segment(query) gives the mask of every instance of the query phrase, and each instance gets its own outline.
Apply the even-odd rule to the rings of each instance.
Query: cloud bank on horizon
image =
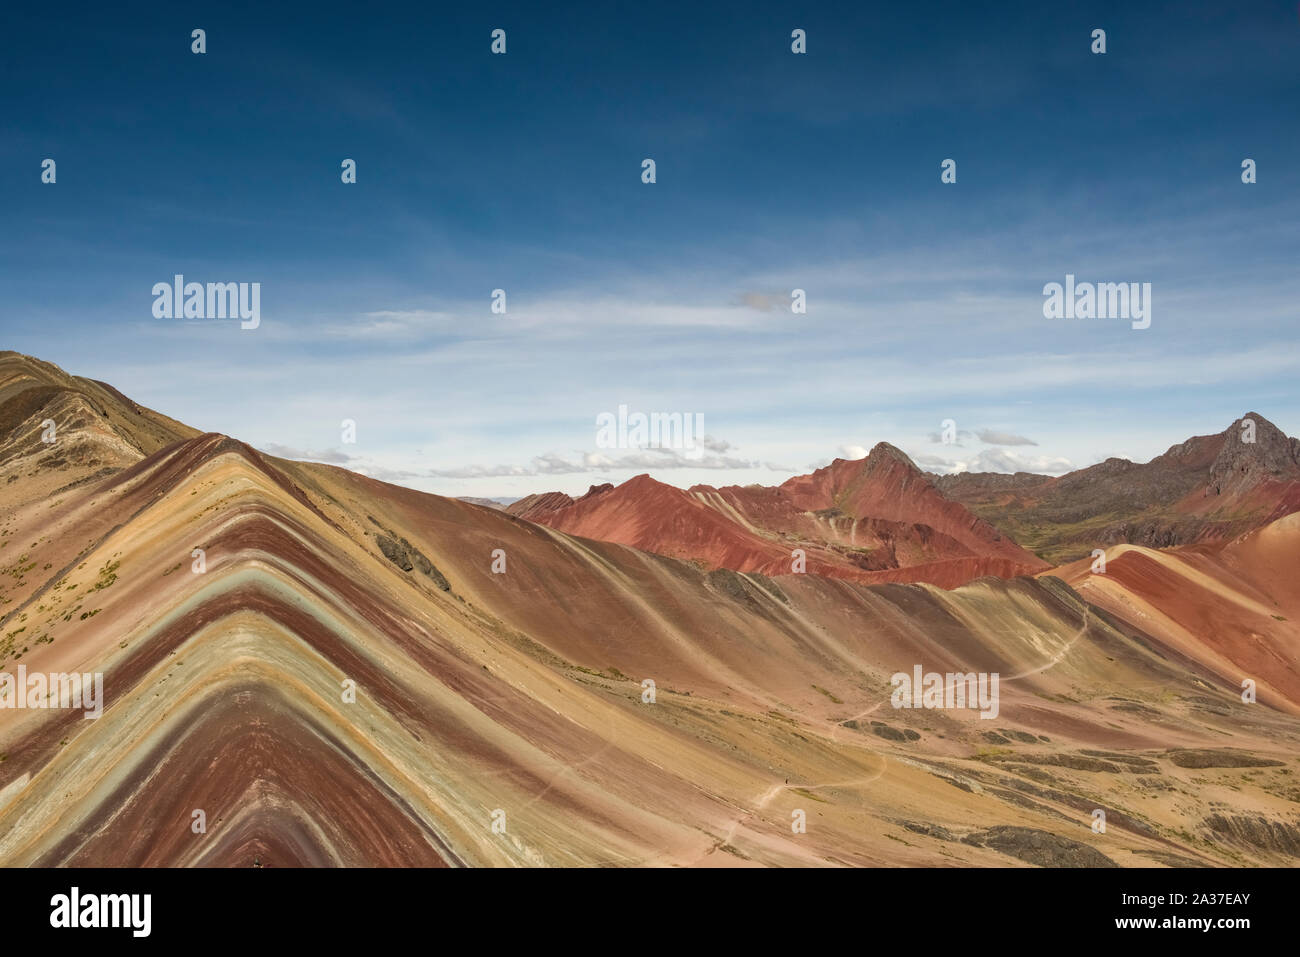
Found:
[[[76,33],[18,10],[3,42],[8,66],[0,194],[12,225],[0,238],[6,304],[3,345],[50,360],[198,427],[234,435],[274,454],[330,462],[431,492],[489,497],[584,489],[645,471],[670,485],[773,483],[888,440],[930,471],[1070,471],[1116,455],[1145,461],[1187,435],[1219,431],[1253,408],[1293,435],[1300,430],[1295,339],[1300,168],[1295,116],[1300,22],[1285,5],[1217,10],[1170,3],[1145,8],[1016,6],[997,19],[958,3],[945,11],[842,9],[807,13],[768,3],[736,11],[667,5],[650,21],[638,10],[545,12],[519,3],[484,12],[282,9],[144,17],[91,8]],[[261,324],[154,318],[149,290],[179,274],[200,282],[260,282]],[[597,420],[620,409],[701,418],[694,444],[600,443]],[[1150,284],[1149,328],[1106,312],[1105,284]],[[1096,298],[1061,319],[1045,315],[1044,286],[1096,283]],[[492,55],[490,32],[508,30],[508,53]],[[207,52],[191,53],[191,28],[206,29]],[[807,54],[790,52],[793,28],[807,31]],[[43,158],[57,159],[57,183],[41,183]],[[1091,52],[1093,29],[1106,29],[1107,52]],[[340,181],[343,159],[356,160],[356,183]],[[655,182],[643,182],[643,159],[655,159]]]

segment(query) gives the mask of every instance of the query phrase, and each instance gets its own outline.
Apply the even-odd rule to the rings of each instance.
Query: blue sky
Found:
[[[764,4],[579,5],[554,13],[534,4],[367,6],[91,6],[54,17],[37,7],[9,10],[0,44],[1,344],[112,383],[137,400],[198,427],[447,495],[512,496],[553,488],[572,492],[646,471],[674,485],[771,483],[888,440],[930,468],[1064,470],[1117,454],[1143,461],[1190,435],[1219,431],[1248,409],[1300,434],[1295,333],[1300,303],[1300,19],[1295,2],[1239,4]],[[261,325],[153,318],[151,288],[179,273],[192,281],[261,282]],[[1070,273],[1086,281],[1152,283],[1152,324],[1044,318],[1042,287]],[[702,414],[712,448],[693,454],[596,448],[595,417],[618,409]],[[946,418],[969,434],[958,448],[930,441]],[[492,29],[507,30],[507,55],[490,54]],[[807,30],[807,55],[790,53],[793,28]],[[340,183],[342,159],[358,161],[357,184]],[[194,27],[207,30],[207,54],[189,52]],[[1090,53],[1092,29],[1107,30],[1107,54]],[[790,313],[793,288],[807,290],[807,314]],[[43,158],[57,160],[57,183],[39,182]],[[943,159],[957,160],[957,183],[939,182]],[[1257,161],[1258,183],[1240,182],[1245,157]],[[494,288],[506,290],[507,314],[489,311]],[[645,157],[657,161],[657,183],[640,181]],[[357,422],[357,442],[341,442],[341,420]]]

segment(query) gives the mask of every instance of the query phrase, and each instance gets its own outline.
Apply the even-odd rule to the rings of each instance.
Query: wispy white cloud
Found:
[[[354,457],[333,449],[314,451],[286,446],[275,443],[268,443],[260,446],[261,451],[280,458],[295,460],[318,462],[343,465],[354,461]]]
[[[986,429],[982,429],[977,432],[978,439],[985,444],[1011,446],[1035,446],[1039,444],[1031,439],[1010,433]]]
[[[455,313],[432,310],[381,310],[363,314],[349,321],[327,323],[320,329],[323,335],[338,338],[371,339],[401,339],[408,340],[437,333],[442,334],[456,327],[458,317]]]
[[[983,450],[971,457],[964,459],[948,459],[932,455],[918,455],[913,457],[917,464],[931,469],[949,473],[968,472],[988,472],[1005,473],[1026,472],[1050,475],[1060,475],[1076,469],[1069,459],[1058,456],[1024,456],[999,448]]]
[[[561,475],[630,470],[645,471],[692,469],[715,470],[749,470],[766,467],[763,463],[710,453],[700,454],[665,448],[646,448],[617,454],[608,454],[604,452],[584,452],[572,458],[553,452],[534,457],[530,465],[474,465],[444,469],[431,469],[424,473],[427,477],[456,478],[472,478],[529,475]]]

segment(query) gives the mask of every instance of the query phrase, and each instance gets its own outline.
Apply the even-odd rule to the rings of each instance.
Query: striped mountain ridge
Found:
[[[342,469],[269,457],[232,438],[178,427],[173,441],[144,448],[169,420],[43,370],[54,391],[29,402],[0,439],[0,665],[4,672],[102,672],[104,715],[87,721],[79,710],[0,707],[0,863],[15,866],[569,866],[1102,865],[1295,863],[1285,843],[1259,838],[1295,827],[1288,786],[1300,729],[1286,676],[1260,682],[1259,704],[1242,703],[1229,648],[1210,648],[1211,638],[1145,627],[1120,604],[1058,574],[980,579],[946,590],[931,584],[865,583],[831,575],[742,573],[571,534],[495,509],[393,486]],[[1002,676],[998,713],[892,708],[890,676],[919,664],[934,672],[995,672]],[[1275,528],[1258,554],[1215,587],[1265,606],[1281,584],[1249,577],[1298,550],[1287,528]],[[0,397],[44,387],[29,363],[4,362]],[[1277,627],[1259,640],[1295,642],[1294,620]],[[1091,833],[1091,810],[1108,808],[1107,834]],[[53,417],[59,437],[52,447],[40,442],[41,422]],[[401,542],[405,562],[387,554],[380,540]],[[1222,821],[1225,801],[1249,821]],[[807,813],[806,833],[790,828],[797,811]],[[506,554],[505,573],[493,572],[495,550]]]

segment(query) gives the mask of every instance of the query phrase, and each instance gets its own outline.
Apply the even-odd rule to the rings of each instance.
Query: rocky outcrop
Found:
[[[1115,862],[1091,846],[1050,832],[1026,827],[1005,825],[974,833],[962,839],[962,842],[976,846],[987,846],[1004,854],[1040,867],[1116,867]]]

